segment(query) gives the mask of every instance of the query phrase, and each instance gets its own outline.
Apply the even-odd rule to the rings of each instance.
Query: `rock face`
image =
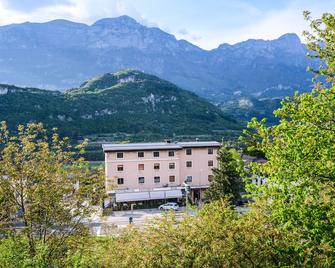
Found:
[[[273,111],[279,108],[280,106],[281,99],[277,98],[268,98],[260,99],[249,97],[237,97],[236,99],[227,101],[220,104],[219,106],[225,114],[229,114],[235,119],[246,126],[249,121],[255,116],[258,120],[264,119],[262,118],[267,118],[267,123],[270,125],[278,123],[279,119],[273,115]]]
[[[157,75],[189,90],[215,101],[229,98],[239,91],[242,95],[263,96],[281,96],[290,94],[295,90],[309,90],[310,79],[311,75],[306,72],[306,68],[309,63],[305,56],[306,48],[295,34],[287,34],[275,40],[270,41],[258,40],[250,40],[233,45],[224,44],[213,50],[209,51],[204,50],[184,40],[177,40],[174,36],[157,28],[145,27],[126,15],[116,18],[106,18],[89,25],[63,20],[56,20],[44,23],[32,23],[14,24],[0,27],[0,82],[5,83],[62,90],[71,87],[75,87],[82,81],[97,74],[113,72],[125,68],[139,69],[145,72]]]
[[[58,127],[62,134],[73,137],[104,134],[110,135],[123,133],[127,139],[140,136],[139,140],[147,139],[152,140],[185,135],[205,135],[212,138],[220,138],[226,131],[230,133],[239,131],[242,126],[230,117],[225,115],[220,109],[204,99],[169,82],[152,75],[133,70],[125,70],[115,73],[109,73],[86,81],[78,88],[68,90],[63,93],[56,91],[43,90],[34,88],[23,88],[5,85],[0,85],[0,89],[8,89],[0,95],[0,121],[6,120],[10,128],[14,129],[16,125],[31,122],[42,122],[49,128]]]

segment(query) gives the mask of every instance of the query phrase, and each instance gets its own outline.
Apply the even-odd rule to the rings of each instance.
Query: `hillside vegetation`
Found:
[[[15,86],[1,85],[0,106],[0,120],[7,121],[10,129],[15,129],[15,125],[33,122],[43,122],[49,128],[58,127],[61,134],[77,139],[87,135],[119,135],[131,140],[137,137],[144,139],[158,139],[188,135],[204,135],[208,138],[220,137],[226,132],[237,131],[241,129],[237,122],[224,114],[221,110],[204,99],[169,82],[155,76],[132,70],[126,70],[116,73],[109,73],[84,82],[80,87],[68,90],[64,93],[33,88],[20,88]]]

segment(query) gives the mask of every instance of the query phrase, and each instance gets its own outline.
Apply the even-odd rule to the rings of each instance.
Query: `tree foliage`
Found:
[[[217,161],[218,159],[218,168],[213,168],[213,174],[214,176],[209,188],[206,192],[206,200],[211,201],[219,200],[226,197],[232,204],[237,204],[241,198],[240,193],[242,189],[242,180],[243,166],[243,162],[239,155],[237,151],[233,149],[229,149],[224,143],[218,152]]]
[[[66,242],[76,236],[82,236],[87,234],[86,227],[82,224],[91,211],[90,206],[92,199],[101,188],[100,184],[103,182],[103,177],[97,175],[97,170],[92,174],[95,183],[91,183],[92,173],[86,161],[78,156],[83,151],[85,144],[81,144],[75,147],[70,144],[68,138],[60,138],[55,129],[50,138],[41,124],[28,124],[27,126],[19,125],[17,135],[11,135],[3,121],[0,128],[0,215],[0,230],[4,236],[14,237],[19,236],[28,254],[33,259],[41,253],[42,248],[44,252],[42,257],[46,260],[56,259],[62,255],[68,246]]]
[[[268,201],[272,218],[280,228],[281,232],[286,233],[290,232],[296,234],[296,243],[291,247],[291,251],[299,254],[304,261],[303,264],[311,266],[318,256],[323,256],[326,265],[330,265],[326,260],[331,257],[331,264],[334,265],[335,247],[335,194],[335,91],[333,78],[335,58],[331,55],[335,42],[334,34],[335,28],[334,15],[324,14],[320,20],[310,20],[313,32],[308,34],[309,46],[317,57],[324,61],[325,65],[321,65],[317,75],[325,75],[329,83],[320,87],[319,83],[311,93],[297,94],[291,98],[286,98],[282,103],[282,107],[274,113],[280,119],[280,123],[271,127],[267,127],[264,121],[253,120],[247,125],[250,129],[244,133],[249,137],[248,143],[252,150],[262,151],[268,161],[264,164],[251,164],[251,173],[257,176],[263,176],[267,177],[267,183],[261,186],[249,185],[249,191],[255,196]],[[310,19],[308,11],[306,13],[307,19]]]
[[[307,39],[307,46],[311,52],[309,56],[313,58],[321,59],[324,64],[320,64],[318,69],[312,69],[313,72],[316,73],[317,77],[321,76],[325,77],[328,82],[334,84],[335,80],[335,40],[335,15],[331,13],[324,13],[321,18],[313,19],[309,11],[305,11],[304,14],[305,19],[310,23],[310,31],[304,31],[304,35]]]
[[[272,217],[267,203],[259,202],[253,205],[251,211],[240,216],[230,204],[228,200],[222,199],[205,205],[198,215],[192,216],[186,214],[181,218],[171,214],[165,214],[163,218],[152,221],[142,230],[131,226],[123,231],[116,237],[109,237],[90,240],[89,250],[77,251],[72,255],[77,257],[71,260],[80,263],[80,267],[165,267],[303,267],[308,266],[319,267],[330,266],[334,264],[334,259],[330,256],[323,254],[322,249],[316,254],[302,254],[294,250],[297,243],[301,242],[297,232],[284,232]]]

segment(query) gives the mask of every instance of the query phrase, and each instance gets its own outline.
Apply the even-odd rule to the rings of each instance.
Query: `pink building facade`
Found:
[[[202,200],[204,196],[204,191],[209,185],[213,177],[212,169],[217,167],[217,151],[221,145],[217,142],[198,142],[187,142],[143,143],[121,144],[104,144],[103,148],[105,155],[106,188],[107,194],[113,197],[113,202],[136,202],[148,200],[168,200],[181,199],[185,194],[185,183],[191,187],[190,196],[193,201]]]

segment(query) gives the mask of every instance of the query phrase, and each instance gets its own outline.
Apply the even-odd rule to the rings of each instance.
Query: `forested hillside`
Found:
[[[16,125],[32,122],[43,122],[47,128],[58,127],[61,134],[77,139],[88,135],[107,134],[111,136],[123,135],[128,139],[135,139],[141,137],[140,139],[158,139],[188,135],[194,136],[199,135],[204,135],[208,138],[218,137],[241,129],[241,125],[225,114],[221,110],[204,99],[197,96],[193,93],[182,89],[173,84],[155,76],[132,70],[126,70],[112,74],[108,73],[85,82],[78,88],[68,90],[64,93],[33,88],[20,88],[15,86],[1,85],[0,106],[0,120],[7,121],[10,128],[14,129]]]

